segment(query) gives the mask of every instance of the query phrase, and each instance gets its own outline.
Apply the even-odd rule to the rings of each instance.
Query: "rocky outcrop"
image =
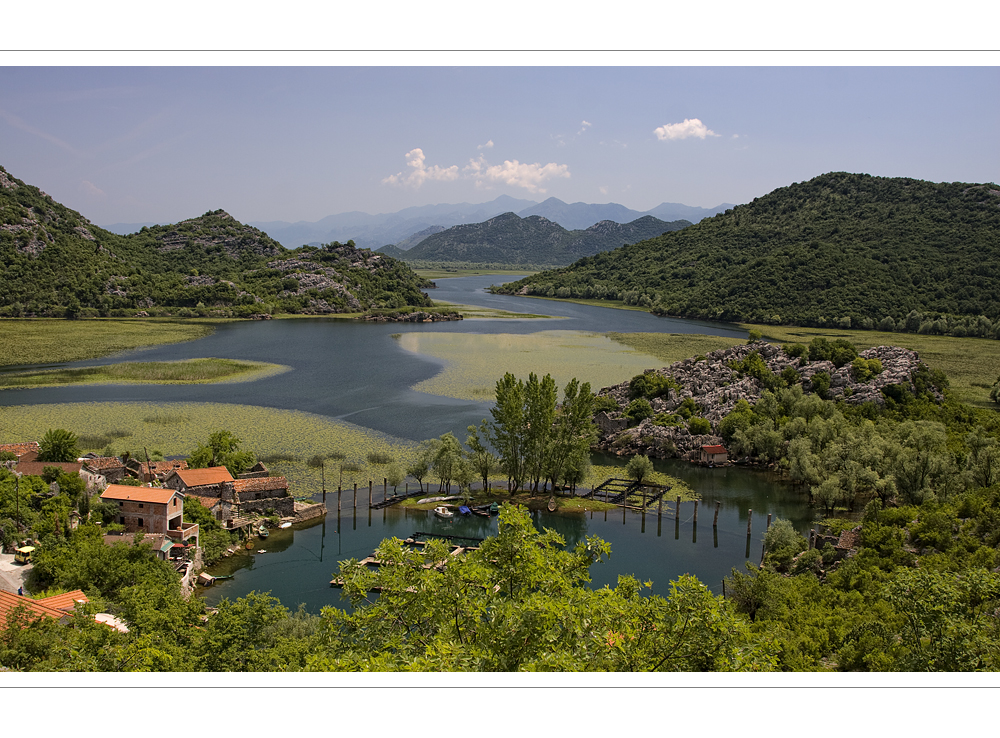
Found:
[[[788,356],[779,346],[757,341],[674,363],[668,367],[647,370],[673,379],[681,386],[680,392],[672,389],[667,395],[649,400],[654,416],[635,424],[623,415],[630,402],[628,382],[602,389],[597,395],[612,398],[618,408],[596,414],[595,421],[600,429],[599,448],[620,455],[644,454],[656,458],[679,456],[693,459],[702,445],[722,443],[722,437],[713,434],[693,435],[685,422],[670,418],[689,397],[699,407],[698,415],[708,420],[713,431],[741,399],[754,406],[766,389],[760,380],[751,376],[740,376],[731,364],[744,361],[753,351],[759,355],[770,372],[777,375],[790,366],[799,374],[805,394],[812,393],[812,376],[825,371],[830,377],[830,386],[826,397],[852,404],[872,402],[881,406],[885,401],[882,389],[890,385],[905,384],[913,391],[913,376],[921,364],[917,353],[903,348],[888,346],[874,347],[858,354],[863,359],[880,359],[882,372],[865,382],[855,380],[850,363],[837,369],[830,361],[809,361]]]

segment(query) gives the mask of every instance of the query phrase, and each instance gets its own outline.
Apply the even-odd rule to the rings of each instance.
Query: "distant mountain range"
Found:
[[[713,208],[703,208],[665,202],[646,212],[635,211],[615,203],[602,204],[566,203],[554,197],[541,202],[501,196],[487,203],[440,204],[407,208],[394,213],[370,214],[357,211],[331,215],[316,222],[301,221],[293,223],[283,221],[253,222],[247,224],[265,232],[287,248],[295,248],[305,244],[318,245],[335,241],[346,242],[352,239],[358,247],[376,249],[390,243],[405,251],[420,242],[413,237],[434,228],[440,230],[463,224],[480,223],[510,211],[523,218],[535,215],[541,216],[569,230],[585,229],[601,221],[609,220],[619,223],[628,223],[648,215],[663,221],[687,220],[694,223],[735,206],[725,203]],[[133,233],[153,223],[116,223],[105,227],[108,231],[121,234]]]
[[[538,214],[523,218],[510,211],[479,223],[459,225],[427,236],[411,249],[403,251],[394,246],[385,246],[378,252],[415,264],[419,262],[459,262],[469,264],[503,265],[512,268],[527,266],[560,266],[570,264],[578,259],[681,229],[691,225],[689,221],[679,220],[668,223],[647,215],[625,224],[603,220],[583,230],[569,230]]]

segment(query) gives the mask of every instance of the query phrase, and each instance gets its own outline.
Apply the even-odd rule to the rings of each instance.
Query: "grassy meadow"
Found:
[[[645,369],[659,365],[654,356],[628,348],[604,335],[577,331],[550,330],[529,334],[478,334],[418,332],[398,334],[394,336],[405,350],[447,361],[441,373],[414,386],[417,391],[460,399],[486,401],[494,398],[496,383],[507,371],[524,380],[531,371],[541,376],[551,374],[560,390],[574,377],[583,382],[590,382],[593,391],[628,380]]]
[[[951,387],[962,401],[980,407],[997,407],[989,398],[989,390],[1000,374],[1000,341],[988,339],[906,333],[758,325],[744,324],[742,328],[760,330],[765,339],[785,343],[797,343],[808,344],[814,337],[825,337],[830,340],[843,337],[855,344],[859,350],[881,345],[893,345],[916,351],[924,362],[933,369],[939,369],[947,374]]]
[[[0,366],[47,364],[85,360],[114,354],[146,346],[191,341],[211,334],[214,330],[213,322],[146,319],[65,320],[61,319],[0,319]]]
[[[144,449],[159,451],[166,456],[187,456],[215,430],[226,429],[242,440],[242,448],[254,452],[274,474],[287,476],[293,495],[304,497],[321,492],[321,468],[308,462],[316,455],[342,454],[344,466],[357,470],[344,472],[344,485],[367,486],[368,479],[381,480],[384,476],[384,464],[368,462],[369,455],[410,463],[416,457],[416,444],[384,435],[352,424],[298,411],[216,403],[65,403],[47,405],[0,407],[0,437],[7,442],[38,440],[50,428],[63,428],[79,435],[81,451],[99,452],[109,444],[118,455],[127,450],[135,456],[144,457]],[[326,460],[326,483],[328,491],[337,487],[340,460]]]
[[[709,353],[716,350],[728,348],[734,345],[746,343],[741,339],[695,334],[631,333],[610,332],[605,335],[632,350],[654,357],[659,362],[646,368],[665,366],[689,358]]]
[[[168,362],[130,362],[94,367],[71,368],[0,374],[0,389],[106,383],[127,383],[184,384],[234,382],[247,382],[291,370],[288,366],[257,362],[210,358]]]

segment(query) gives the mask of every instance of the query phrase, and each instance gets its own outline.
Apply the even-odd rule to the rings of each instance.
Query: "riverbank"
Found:
[[[5,389],[94,384],[196,384],[230,382],[249,382],[289,371],[291,367],[271,363],[210,358],[169,362],[128,362],[92,367],[70,368],[0,374],[0,390]]]

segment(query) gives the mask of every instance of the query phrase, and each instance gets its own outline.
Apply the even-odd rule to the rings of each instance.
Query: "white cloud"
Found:
[[[600,189],[599,190],[602,195],[607,195],[610,189],[606,186],[602,186],[598,188]]]
[[[477,186],[481,186],[485,183],[500,183],[525,189],[532,193],[537,192],[543,193],[547,191],[541,185],[546,181],[556,177],[569,178],[570,174],[567,165],[552,163],[542,165],[538,163],[522,163],[517,160],[507,160],[497,165],[489,165],[481,154],[478,160],[471,160],[464,170],[477,180]]]
[[[581,129],[579,130],[577,135],[579,135],[586,131],[589,128],[593,125],[584,119],[581,123]]]
[[[482,149],[489,149],[493,148],[494,144],[493,140],[488,140],[487,143],[477,146],[477,149],[481,150]]]
[[[407,165],[413,169],[406,174],[401,172],[383,179],[382,184],[403,185],[408,185],[419,188],[425,181],[452,181],[458,179],[459,171],[456,165],[444,168],[437,165],[427,167],[425,163],[426,157],[421,148],[415,148],[406,154]]]
[[[105,197],[106,193],[88,180],[83,180],[80,185],[80,189],[87,194],[96,197]]]
[[[732,138],[735,139],[739,138],[739,134],[732,134]]]
[[[717,137],[720,135],[707,128],[700,119],[686,119],[681,123],[668,124],[655,129],[654,132],[659,140],[678,140],[693,137],[704,139],[708,136]]]

